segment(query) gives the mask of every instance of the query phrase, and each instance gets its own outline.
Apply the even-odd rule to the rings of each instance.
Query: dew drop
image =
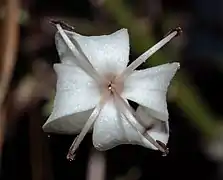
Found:
[[[81,105],[80,107],[80,104],[76,104],[75,109],[74,107],[75,110],[80,109]]]

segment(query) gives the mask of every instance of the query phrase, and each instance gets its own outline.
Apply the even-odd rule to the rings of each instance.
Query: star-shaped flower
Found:
[[[173,38],[178,35],[180,29],[176,29],[171,32],[163,39],[135,60],[127,67],[129,60],[129,36],[126,29],[122,29],[110,35],[94,36],[84,36],[71,31],[64,31],[59,22],[56,26],[58,30],[55,37],[57,49],[62,63],[55,64],[54,68],[57,74],[57,79],[56,95],[52,113],[43,127],[44,131],[71,134],[80,133],[75,139],[68,154],[68,159],[73,159],[77,149],[86,134],[93,129],[93,145],[99,150],[107,150],[121,144],[135,144],[167,153],[166,145],[168,141],[169,136],[168,113],[166,99],[167,90],[170,82],[179,67],[179,63],[170,63],[142,70],[134,70],[144,62],[154,53]],[[136,111],[129,105],[128,100],[134,101],[139,105]]]

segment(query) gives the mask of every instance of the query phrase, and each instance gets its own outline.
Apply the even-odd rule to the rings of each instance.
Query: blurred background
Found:
[[[0,166],[0,180],[18,179],[29,180],[69,180],[73,179],[106,180],[184,179],[223,180],[223,112],[222,108],[223,96],[223,0],[190,0],[186,1],[166,0],[65,0],[61,1],[47,0],[0,0]],[[119,146],[105,152],[98,152],[93,148],[91,134],[87,135],[80,147],[75,161],[69,162],[66,158],[67,152],[75,136],[49,134],[42,132],[42,126],[50,114],[55,91],[56,76],[52,68],[54,63],[60,62],[54,42],[54,37],[56,30],[49,22],[51,18],[62,20],[75,27],[76,32],[86,35],[99,35],[111,33],[124,27],[129,29],[131,49],[130,56],[130,61],[134,60],[143,52],[154,44],[173,28],[180,26],[183,30],[183,34],[175,39],[159,51],[144,64],[142,68],[179,60],[181,64],[181,69],[171,84],[168,95],[168,107],[170,115],[170,137],[168,145],[170,152],[168,156],[163,158],[159,152],[138,146],[126,145]]]

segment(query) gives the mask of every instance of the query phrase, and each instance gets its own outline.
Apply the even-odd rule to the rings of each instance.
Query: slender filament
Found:
[[[87,133],[88,133],[89,129],[90,129],[97,118],[100,112],[101,108],[102,107],[98,105],[94,110],[89,118],[81,131],[81,132],[74,140],[71,146],[67,155],[67,159],[71,161],[72,160],[74,160],[76,150],[77,150],[81,142],[84,138]]]
[[[93,66],[84,53],[81,48],[77,41],[74,38],[72,42],[64,31],[60,24],[56,24],[58,31],[65,42],[73,54],[76,58],[77,62],[77,65],[94,79],[96,80],[96,82],[100,83],[101,79],[100,75],[98,73]],[[74,42],[75,44],[75,45],[73,44]],[[78,57],[76,56],[79,55]]]
[[[165,37],[152,47],[148,50],[145,52],[129,65],[121,74],[118,78],[120,78],[124,79],[130,75],[133,71],[143,63],[151,56],[157,51],[170,41],[175,37],[181,33],[181,29],[179,28],[177,28],[173,30]]]
[[[136,119],[132,113],[132,111],[131,109],[122,98],[123,97],[119,97],[121,96],[115,92],[114,94],[116,101],[117,105],[125,117],[128,122],[132,127],[132,128],[136,130],[140,136],[145,138],[159,150],[163,153],[163,155],[169,154],[168,153],[168,149],[163,145],[161,146],[159,142],[158,140],[158,142],[151,137],[147,132],[145,128],[145,132],[144,130],[143,134],[139,128],[133,124],[131,119]],[[130,112],[127,112],[128,111]]]
[[[71,161],[74,160],[75,156],[75,153],[79,146],[81,142],[84,138],[86,134],[87,134],[89,130],[92,126],[99,115],[103,107],[107,101],[107,98],[108,100],[110,94],[107,93],[102,96],[101,100],[97,106],[96,106],[91,115],[85,124],[79,135],[75,138],[71,146],[67,155],[67,159]]]

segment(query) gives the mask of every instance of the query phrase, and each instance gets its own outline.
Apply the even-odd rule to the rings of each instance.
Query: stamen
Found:
[[[132,113],[131,106],[130,108],[118,93],[117,95],[116,91],[114,94],[116,99],[117,104],[119,107],[119,108],[123,114],[126,118],[126,119],[128,122],[133,128],[134,129],[139,133],[139,135],[145,138],[159,150],[164,154],[162,155],[166,155],[168,154],[168,150],[164,144],[164,142],[161,146],[158,140],[158,142],[151,137],[147,132],[145,128],[145,131],[142,133],[139,129],[138,127],[134,125],[130,119],[136,119]],[[126,113],[126,110],[130,112],[131,113]],[[134,114],[136,114],[135,112]]]
[[[62,28],[60,24],[56,24],[58,31],[69,48],[75,57],[77,61],[77,65],[93,78],[99,83],[101,82],[101,78],[100,76],[94,68],[93,66],[85,55],[77,41],[74,38],[73,41],[75,43],[75,47],[74,45],[66,34]],[[77,55],[77,54],[79,54],[78,58]]]
[[[81,142],[84,138],[87,133],[94,123],[106,102],[109,97],[110,94],[107,93],[102,96],[101,100],[94,110],[89,118],[85,124],[79,135],[75,138],[71,146],[67,155],[67,159],[71,161],[74,160],[75,156],[75,153],[79,146]]]
[[[54,25],[59,24],[61,25],[61,27],[70,31],[74,31],[75,28],[72,26],[68,24],[63,21],[59,20],[51,19],[49,22]]]
[[[145,52],[129,65],[122,73],[118,78],[120,78],[124,79],[130,75],[133,71],[143,63],[151,56],[157,51],[161,48],[171,40],[175,37],[179,35],[182,31],[180,27],[178,28],[176,28],[170,32],[169,32],[167,36],[165,37],[160,41],[148,50]]]
[[[165,149],[165,153],[163,153],[163,156],[167,156],[167,155],[169,152],[169,150],[164,143],[158,140],[156,140],[157,143]]]
[[[94,110],[84,126],[80,133],[74,140],[71,146],[67,155],[67,159],[71,161],[74,160],[75,154],[75,152],[78,148],[81,142],[84,138],[86,134],[87,134],[89,130],[92,126],[97,118],[102,108],[103,107],[99,104]]]
[[[182,31],[181,27],[176,27],[178,28],[175,28],[168,32],[164,37],[165,37],[174,32],[175,31],[177,31],[177,35],[174,37],[176,37],[182,34],[183,31]]]

